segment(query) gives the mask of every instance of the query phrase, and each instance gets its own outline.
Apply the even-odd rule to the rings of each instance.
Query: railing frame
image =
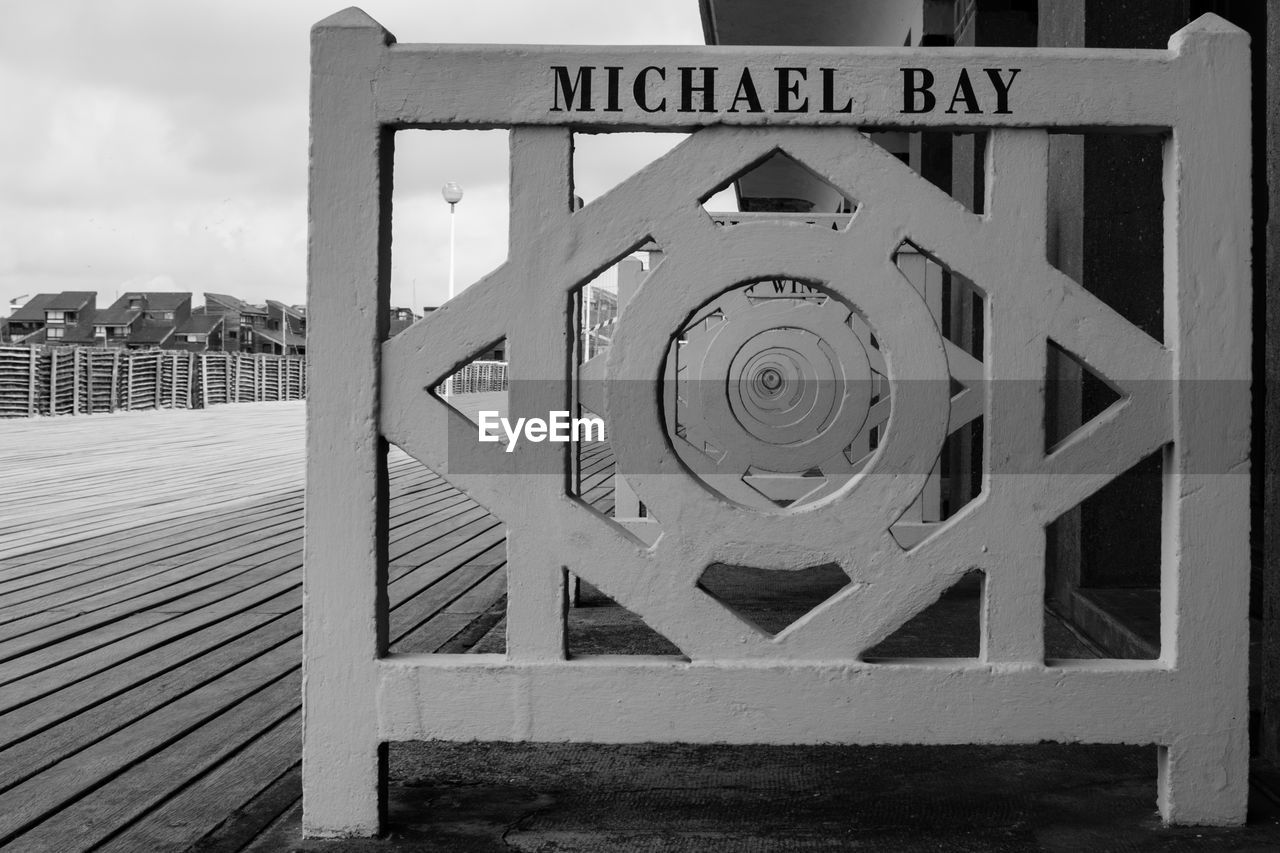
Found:
[[[349,8],[312,29],[308,452],[304,623],[304,832],[310,836],[375,835],[383,824],[386,743],[407,739],[1031,744],[1041,740],[1159,745],[1159,810],[1170,823],[1240,824],[1247,795],[1248,394],[1237,395],[1210,413],[1182,398],[1189,382],[1250,380],[1249,42],[1243,32],[1210,15],[1173,35],[1168,50],[632,48],[400,45],[365,13]],[[1019,475],[987,475],[984,496],[910,552],[876,551],[882,567],[774,638],[748,630],[694,588],[689,562],[714,552],[685,536],[668,536],[649,549],[565,495],[565,478],[530,475],[562,450],[536,444],[512,453],[503,476],[451,468],[445,437],[459,415],[425,389],[502,336],[511,351],[511,409],[520,411],[520,380],[556,378],[569,362],[570,291],[651,238],[669,252],[626,309],[611,348],[610,371],[648,364],[628,321],[696,298],[670,286],[674,273],[731,275],[735,256],[795,258],[777,225],[708,229],[696,201],[781,145],[896,225],[864,223],[888,241],[910,236],[988,292],[988,378],[1044,385],[1044,341],[1053,334],[1118,380],[1154,381],[1047,456],[1041,429],[1006,431],[1037,419],[988,407],[986,460],[1023,466]],[[1159,660],[1044,660],[1044,525],[1114,477],[1064,473],[1080,462],[1111,459],[1119,472],[1167,441]],[[508,523],[507,655],[390,655],[387,651],[387,443],[394,442]],[[510,127],[512,212],[508,263],[388,342],[391,173],[395,130]],[[1162,133],[1165,137],[1165,343],[1137,331],[1045,261],[1048,132]],[[712,68],[731,85],[744,67],[766,80],[776,67],[831,68],[858,96],[850,113],[646,112],[629,103],[614,111],[551,111],[551,66],[619,66],[629,81],[642,66]],[[989,130],[986,214],[969,214],[849,128]],[[979,658],[869,664],[859,654],[926,606],[972,565],[986,572]],[[609,656],[567,659],[564,647],[565,569],[592,582],[674,641],[689,658]],[[697,131],[689,140],[599,200],[571,211],[571,130]],[[734,537],[783,565],[800,559],[792,542],[823,536],[831,506],[777,520],[688,501],[677,532],[716,540],[716,554],[731,553]],[[972,68],[1020,68],[1008,113],[903,112],[903,68],[926,67],[945,82]],[[840,500],[850,543],[874,541],[864,501]],[[785,235],[818,254],[835,245],[828,229],[789,228]],[[610,422],[622,465],[626,432],[652,428],[650,414]],[[861,482],[852,494],[901,494],[905,485]],[[906,295],[900,329],[927,327]]]

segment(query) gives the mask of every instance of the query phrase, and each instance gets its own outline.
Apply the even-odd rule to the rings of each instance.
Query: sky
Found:
[[[309,27],[341,7],[341,0],[60,0],[0,0],[0,102],[6,106],[0,142],[0,315],[17,296],[64,290],[97,290],[101,307],[125,290],[175,290],[224,292],[258,303],[270,298],[294,304],[305,301]],[[448,209],[439,192],[446,180],[461,183],[465,196],[457,208],[456,279],[460,290],[506,258],[506,131],[414,131],[398,133],[393,228],[393,304],[420,307],[445,300],[448,274]],[[361,7],[403,42],[594,44],[702,44],[697,0],[648,0],[644,4],[581,0],[366,0]],[[575,184],[589,201],[679,140],[669,135],[582,139],[575,164]]]

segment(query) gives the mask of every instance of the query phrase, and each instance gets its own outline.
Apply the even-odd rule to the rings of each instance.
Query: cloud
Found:
[[[184,291],[231,291],[253,300],[301,301],[305,288],[307,106],[309,27],[342,5],[309,0],[289,2],[130,0],[63,0],[57,3],[7,4],[0,36],[0,97],[6,105],[6,133],[0,136],[0,301],[41,290],[97,289],[104,298],[120,288],[158,279]],[[490,1],[369,0],[361,6],[405,42],[700,44],[701,32],[695,0],[613,5],[596,0]],[[419,232],[397,230],[396,282],[418,280],[418,305],[438,301],[447,279],[447,207],[438,200],[439,183],[458,179],[469,193],[458,213],[459,283],[476,279],[505,256],[505,147],[467,146],[428,156],[448,165],[444,179],[422,164],[410,164],[397,199],[407,224],[418,218]]]

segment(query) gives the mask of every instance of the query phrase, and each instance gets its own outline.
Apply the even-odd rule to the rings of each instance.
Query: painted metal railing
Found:
[[[349,8],[313,29],[310,286],[312,387],[309,395],[305,631],[304,831],[315,836],[377,833],[386,742],[411,739],[861,743],[1035,743],[1043,740],[1158,745],[1160,810],[1171,823],[1242,823],[1247,793],[1248,394],[1196,398],[1204,387],[1249,385],[1249,61],[1246,35],[1209,15],[1173,36],[1168,50],[628,48],[401,45],[361,11]],[[834,457],[847,435],[822,423],[821,461],[846,480],[802,508],[745,505],[700,483],[657,404],[670,351],[714,302],[737,294],[736,310],[766,333],[799,329],[812,338],[795,362],[887,384],[887,395],[858,398],[870,411],[887,400],[892,408],[870,454],[847,466]],[[509,127],[512,205],[508,262],[429,317],[384,343],[377,320],[389,312],[391,135],[402,128]],[[388,655],[385,448],[398,445],[506,522],[508,587],[506,654]],[[1159,660],[1046,660],[1044,637],[1046,526],[1156,451],[1165,457]],[[1049,134],[1093,131],[1156,134],[1165,140],[1165,327],[1162,341],[1139,330],[1046,261]],[[540,403],[576,393],[574,294],[603,268],[652,243],[665,257],[626,301],[610,342],[601,400],[618,466],[662,535],[643,537],[572,495],[564,445],[526,442],[514,450],[457,441],[461,416],[429,390],[457,366],[506,338],[512,413],[533,414]],[[765,221],[718,228],[700,207],[719,187],[780,150],[858,202],[847,230]],[[738,618],[697,584],[713,562],[789,570],[836,561],[851,583],[786,629],[771,635]],[[862,129],[986,131],[986,212],[974,215],[870,141]],[[978,657],[877,663],[863,655],[973,569],[984,575]],[[567,656],[565,639],[566,571],[585,579],[672,641],[680,657]],[[572,210],[572,132],[686,131],[691,137],[596,201]],[[954,424],[975,406],[983,418],[983,468],[965,510],[895,537],[893,530],[919,500]],[[1044,443],[1046,359],[1052,343],[1105,377],[1122,399],[1051,449]],[[980,359],[943,334],[925,298],[893,259],[908,244],[983,290]],[[860,317],[867,330],[802,306],[781,325],[742,294],[746,285],[776,277],[817,284]],[[763,418],[780,371],[762,337],[755,395],[733,411]],[[729,449],[751,455],[759,446],[736,434]],[[1004,91],[974,93],[995,71]],[[957,95],[924,98],[927,81]]]

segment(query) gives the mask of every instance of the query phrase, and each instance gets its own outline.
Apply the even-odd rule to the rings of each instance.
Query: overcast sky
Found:
[[[123,289],[182,290],[228,292],[259,303],[269,297],[294,304],[305,299],[308,31],[312,23],[341,8],[341,0],[48,0],[36,2],[4,0],[0,31],[0,99],[5,111],[0,143],[0,314],[19,295],[70,289],[98,291],[101,307]],[[480,278],[506,256],[506,133],[493,132],[399,133],[397,143],[394,303],[422,305],[441,302],[447,288],[448,213],[438,191],[447,179],[460,182],[466,195],[458,208],[458,285]],[[361,7],[404,42],[667,44],[702,44],[697,0],[648,0],[644,4],[590,0],[367,0]],[[575,175],[582,195],[593,198],[676,140],[666,138],[581,146]]]

